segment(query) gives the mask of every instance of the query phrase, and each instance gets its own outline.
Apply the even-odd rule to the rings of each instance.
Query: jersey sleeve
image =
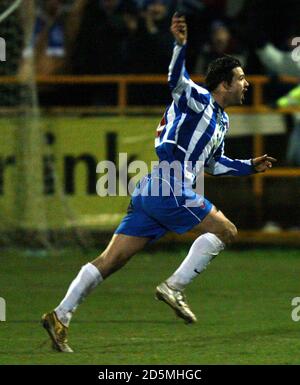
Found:
[[[250,159],[246,160],[232,159],[224,155],[224,140],[216,151],[206,167],[205,166],[205,171],[210,174],[216,176],[228,175],[231,176],[245,176],[250,175],[256,173],[253,167]]]
[[[210,101],[210,95],[209,91],[193,82],[190,78],[185,66],[186,45],[181,46],[176,43],[173,50],[173,54],[169,68],[168,79],[168,83],[171,90],[173,99],[179,109],[183,112],[189,110],[196,113],[201,112]]]

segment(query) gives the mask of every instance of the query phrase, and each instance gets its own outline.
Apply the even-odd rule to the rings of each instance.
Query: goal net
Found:
[[[74,212],[67,205],[61,183],[57,183],[61,173],[53,161],[54,155],[49,149],[49,142],[51,135],[47,132],[46,121],[41,115],[38,100],[34,61],[34,54],[28,59],[26,76],[20,74],[19,70],[23,59],[24,50],[32,44],[33,33],[38,2],[31,0],[22,1],[2,0],[0,4],[1,57],[0,66],[0,127],[2,140],[0,142],[0,245],[11,246],[20,245],[45,249],[51,249],[63,240],[84,244],[82,233],[76,228],[76,220]],[[55,221],[52,220],[54,206],[55,208]],[[55,191],[51,188],[55,183],[56,187]]]

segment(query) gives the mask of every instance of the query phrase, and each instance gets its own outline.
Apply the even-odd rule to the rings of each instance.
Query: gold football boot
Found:
[[[73,351],[68,344],[67,335],[68,328],[60,322],[54,310],[51,312],[47,313],[42,316],[42,325],[48,333],[52,341],[53,348],[58,351],[68,353],[74,352]]]

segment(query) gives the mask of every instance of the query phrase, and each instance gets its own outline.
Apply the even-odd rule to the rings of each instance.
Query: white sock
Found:
[[[91,263],[87,263],[87,264],[83,266],[76,277],[72,282],[64,298],[55,310],[56,314],[58,318],[65,326],[69,326],[70,321],[73,313],[77,307],[85,298],[90,292],[94,288],[101,282],[103,281],[101,274],[97,268]]]
[[[211,233],[205,233],[197,238],[192,245],[188,254],[180,266],[176,271],[167,281],[168,285],[176,289],[183,290],[187,284],[188,284],[198,275],[205,269],[210,262],[219,252],[223,250],[225,246],[223,242],[215,235]]]

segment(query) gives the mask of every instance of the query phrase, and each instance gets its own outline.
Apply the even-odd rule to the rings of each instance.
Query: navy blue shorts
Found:
[[[156,240],[162,237],[166,232],[171,231],[180,234],[184,233],[190,230],[204,219],[212,209],[213,204],[203,197],[199,195],[190,188],[185,188],[179,197],[171,188],[171,193],[167,196],[161,193],[161,188],[168,182],[152,173],[141,179],[132,195],[132,198],[127,213],[114,233],[119,234],[123,234],[131,236],[146,237]],[[159,184],[160,192],[156,197],[146,192],[150,192],[154,182]]]

